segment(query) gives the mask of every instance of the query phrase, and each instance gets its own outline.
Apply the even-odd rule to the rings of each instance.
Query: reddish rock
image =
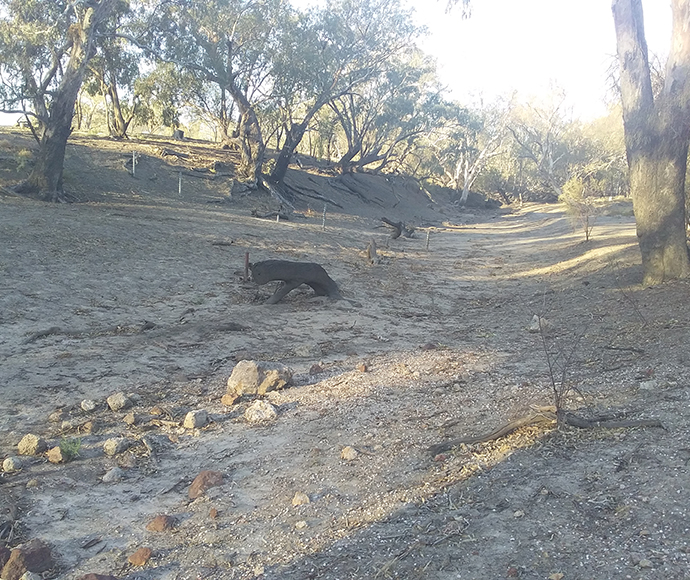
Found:
[[[55,563],[51,555],[50,547],[40,539],[33,539],[13,549],[8,560],[2,569],[0,576],[3,580],[19,580],[24,573],[28,571],[39,573],[50,569],[54,567]]]
[[[219,513],[217,509],[215,508],[211,508],[209,512],[209,516],[211,519],[215,519],[218,517]]]
[[[173,517],[166,515],[158,515],[146,526],[146,530],[150,531],[161,532],[170,530],[174,528],[175,524],[175,520]]]
[[[361,362],[356,367],[359,372],[367,372],[368,370],[368,368],[366,364],[362,362]]]
[[[106,575],[90,573],[78,578],[78,580],[120,580],[116,577],[111,575]]]
[[[189,489],[188,495],[190,499],[195,499],[202,495],[207,490],[213,487],[221,485],[223,481],[223,475],[222,473],[210,470],[204,470],[198,475],[192,483]]]
[[[151,557],[153,552],[150,548],[146,547],[142,547],[136,551],[136,552],[129,556],[128,560],[132,565],[137,566],[144,566],[148,561]]]

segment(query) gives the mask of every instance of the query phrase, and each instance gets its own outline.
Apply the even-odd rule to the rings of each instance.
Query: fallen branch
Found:
[[[508,435],[521,427],[540,425],[555,425],[559,423],[577,428],[586,429],[603,428],[608,429],[646,427],[664,428],[662,422],[656,419],[624,420],[596,419],[585,419],[569,412],[557,414],[554,407],[548,407],[528,416],[514,420],[484,435],[454,439],[450,441],[430,446],[428,450],[433,455],[445,452],[462,444],[468,444],[483,443],[495,440]]]
[[[255,209],[251,211],[251,216],[262,219],[271,219],[275,220],[277,216],[282,220],[289,220],[290,216],[283,212],[275,211],[271,212],[261,213]]]

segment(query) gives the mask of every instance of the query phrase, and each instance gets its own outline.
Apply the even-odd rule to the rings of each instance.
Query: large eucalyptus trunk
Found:
[[[690,273],[685,226],[685,181],[690,131],[690,8],[690,0],[672,0],[673,26],[671,48],[665,71],[665,84],[661,93],[655,98],[653,94],[643,22],[642,0],[614,0],[612,5],[617,41],[617,50],[621,68],[621,91],[626,149],[629,168],[630,182],[645,284],[650,285],[673,279],[689,277]]]
[[[66,147],[71,130],[77,96],[81,87],[88,62],[95,53],[94,39],[97,27],[108,17],[115,4],[115,0],[102,0],[93,3],[85,12],[82,21],[74,24],[70,29],[71,47],[69,58],[59,85],[52,95],[50,105],[46,108],[44,104],[44,93],[37,94],[36,110],[39,115],[39,149],[34,167],[27,181],[16,187],[18,191],[46,201],[58,201],[63,199],[63,170]]]

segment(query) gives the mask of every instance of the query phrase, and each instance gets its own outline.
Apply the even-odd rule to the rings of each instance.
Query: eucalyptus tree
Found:
[[[510,109],[510,105],[498,101],[492,105],[469,109],[454,103],[447,103],[446,122],[440,126],[429,143],[433,152],[435,172],[439,174],[444,185],[458,192],[456,197],[460,203],[466,203],[471,188],[493,158],[505,153],[504,145],[507,131],[506,123]]]
[[[128,2],[119,2],[112,16],[105,24],[104,29],[97,40],[97,55],[89,61],[87,76],[83,88],[90,96],[100,96],[105,104],[107,129],[113,138],[124,138],[135,115],[138,100],[134,85],[140,74],[139,65],[141,54],[117,34],[125,19],[130,16],[130,8]]]
[[[335,114],[347,143],[347,148],[338,162],[339,170],[343,173],[375,164],[373,171],[380,171],[394,163],[399,166],[411,150],[419,145],[419,140],[430,133],[437,124],[441,90],[437,80],[434,62],[414,46],[390,59],[383,70],[368,82],[330,100],[329,107]]]
[[[323,8],[313,9],[292,21],[282,38],[281,49],[275,53],[272,71],[274,99],[281,115],[284,140],[270,177],[273,183],[282,184],[293,155],[313,119],[323,107],[377,78],[387,67],[388,62],[413,45],[421,31],[412,22],[409,11],[402,8],[399,0],[328,0]]]
[[[70,134],[76,99],[91,59],[96,55],[98,40],[116,7],[123,0],[100,0],[78,1],[56,0],[0,0],[0,100],[4,112],[21,112],[31,120],[31,127],[39,147],[33,168],[27,181],[17,186],[16,191],[45,200],[55,201],[64,199],[63,184],[63,166],[67,142]]]
[[[690,277],[690,264],[686,239],[685,198],[685,185],[690,131],[690,0],[671,0],[672,12],[672,38],[663,87],[658,95],[654,94],[644,28],[644,20],[641,0],[614,0],[612,6],[620,67],[620,83],[626,147],[630,181],[645,283],[656,284],[668,279]]]
[[[558,98],[552,103],[541,106],[537,105],[525,105],[515,108],[507,125],[510,132],[518,148],[519,153],[527,162],[527,167],[534,171],[539,181],[546,185],[556,199],[561,196],[563,184],[568,180],[568,159],[569,151],[565,143],[564,137],[569,124],[564,115],[562,109],[564,99],[563,95],[554,95]]]
[[[162,3],[150,0],[140,0],[142,9],[139,29],[134,29],[129,38],[158,61],[176,66],[180,75],[192,75],[187,88],[194,88],[199,99],[195,104],[214,117],[223,140],[237,145],[241,154],[241,170],[249,180],[256,181],[261,171],[265,153],[265,142],[256,108],[267,98],[266,92],[271,88],[270,71],[277,46],[277,38],[284,28],[283,21],[292,11],[282,0],[208,0],[193,2],[186,0],[171,0]],[[232,117],[237,110],[237,119]]]

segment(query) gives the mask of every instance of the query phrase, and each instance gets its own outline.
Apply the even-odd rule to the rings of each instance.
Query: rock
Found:
[[[308,526],[307,522],[303,520],[302,520],[295,523],[295,528],[299,530],[307,528]]]
[[[9,559],[11,554],[11,551],[3,545],[0,545],[0,570],[3,570],[2,569]]]
[[[96,402],[90,399],[83,399],[80,405],[83,411],[87,412],[91,412],[95,410],[97,406]]]
[[[62,409],[58,409],[50,414],[47,420],[52,423],[60,423],[67,419],[68,415],[66,411]]]
[[[47,452],[47,457],[50,462],[55,464],[60,463],[65,463],[65,458],[60,447],[56,446]]]
[[[263,395],[270,391],[281,389],[292,381],[293,372],[290,368],[279,363],[243,360],[237,363],[227,383],[227,394],[234,395],[258,394]]]
[[[368,368],[366,364],[367,363],[361,362],[357,364],[356,368],[358,371],[363,373],[368,371]]]
[[[151,557],[153,552],[150,548],[146,547],[142,547],[128,557],[128,562],[135,566],[144,566],[148,562]]]
[[[45,441],[37,435],[31,434],[26,434],[18,444],[18,453],[21,455],[37,455],[43,452],[47,449],[47,445]]]
[[[423,351],[427,351],[434,350],[438,349],[438,344],[436,343],[430,342],[421,346],[420,349]]]
[[[37,488],[39,485],[39,480],[34,478],[27,481],[26,486],[27,489]]]
[[[88,435],[98,432],[98,424],[93,421],[86,421],[80,428],[80,433]]]
[[[309,370],[309,374],[311,375],[315,375],[320,374],[324,372],[324,370],[321,365],[317,364],[313,364],[310,368]]]
[[[528,329],[529,333],[539,333],[548,330],[550,326],[550,322],[545,318],[541,318],[535,314],[532,319]]]
[[[2,466],[4,472],[13,472],[18,471],[22,469],[23,465],[21,458],[14,456],[10,456],[4,460]]]
[[[296,492],[292,500],[292,505],[294,506],[305,505],[310,503],[310,499],[309,498],[305,493],[301,492]]]
[[[275,407],[271,404],[262,400],[256,400],[247,408],[244,414],[244,419],[251,423],[257,423],[275,420],[277,417],[277,413]]]
[[[189,499],[195,499],[202,495],[207,490],[213,487],[220,486],[223,482],[223,474],[219,472],[210,470],[204,470],[199,473],[190,486],[188,493]]]
[[[130,447],[130,441],[124,438],[110,438],[104,442],[103,448],[106,455],[110,456],[114,456],[118,454],[123,452]]]
[[[651,561],[647,559],[641,559],[638,564],[640,568],[651,568],[653,565]]]
[[[131,406],[131,401],[123,392],[119,392],[108,397],[107,399],[107,403],[109,407],[112,411],[117,411],[125,409]]]
[[[7,562],[2,569],[0,576],[3,580],[19,580],[26,571],[41,573],[54,567],[55,563],[51,554],[50,548],[46,543],[39,539],[33,539],[13,549]]]
[[[203,410],[197,410],[188,412],[185,418],[183,423],[183,427],[187,429],[194,429],[203,427],[207,425],[208,421],[208,415],[207,411]]]
[[[643,390],[650,390],[648,391],[656,390],[659,388],[660,384],[658,380],[653,379],[651,380],[643,381],[639,383],[639,388]]]
[[[214,519],[215,519],[218,517],[219,513],[217,509],[215,508],[211,508],[209,512],[209,518]]]
[[[221,403],[226,406],[230,406],[234,405],[236,401],[240,398],[239,395],[235,394],[230,394],[226,393],[221,399]]]
[[[159,532],[167,531],[172,530],[175,526],[175,520],[172,516],[164,515],[158,515],[146,526],[146,530],[150,531]]]
[[[36,572],[27,571],[21,576],[20,580],[43,580],[43,578],[40,574],[34,573]]]
[[[118,467],[114,467],[107,472],[103,475],[102,480],[105,483],[113,483],[121,481],[124,477],[125,473],[124,470]]]
[[[137,418],[133,411],[128,413],[123,417],[123,422],[127,424],[128,425],[132,426],[136,425],[137,421]]]
[[[117,577],[110,575],[94,574],[96,573],[89,573],[77,579],[78,580],[120,580]]]
[[[357,450],[350,446],[347,446],[341,450],[341,459],[348,461],[354,460],[359,454]]]

